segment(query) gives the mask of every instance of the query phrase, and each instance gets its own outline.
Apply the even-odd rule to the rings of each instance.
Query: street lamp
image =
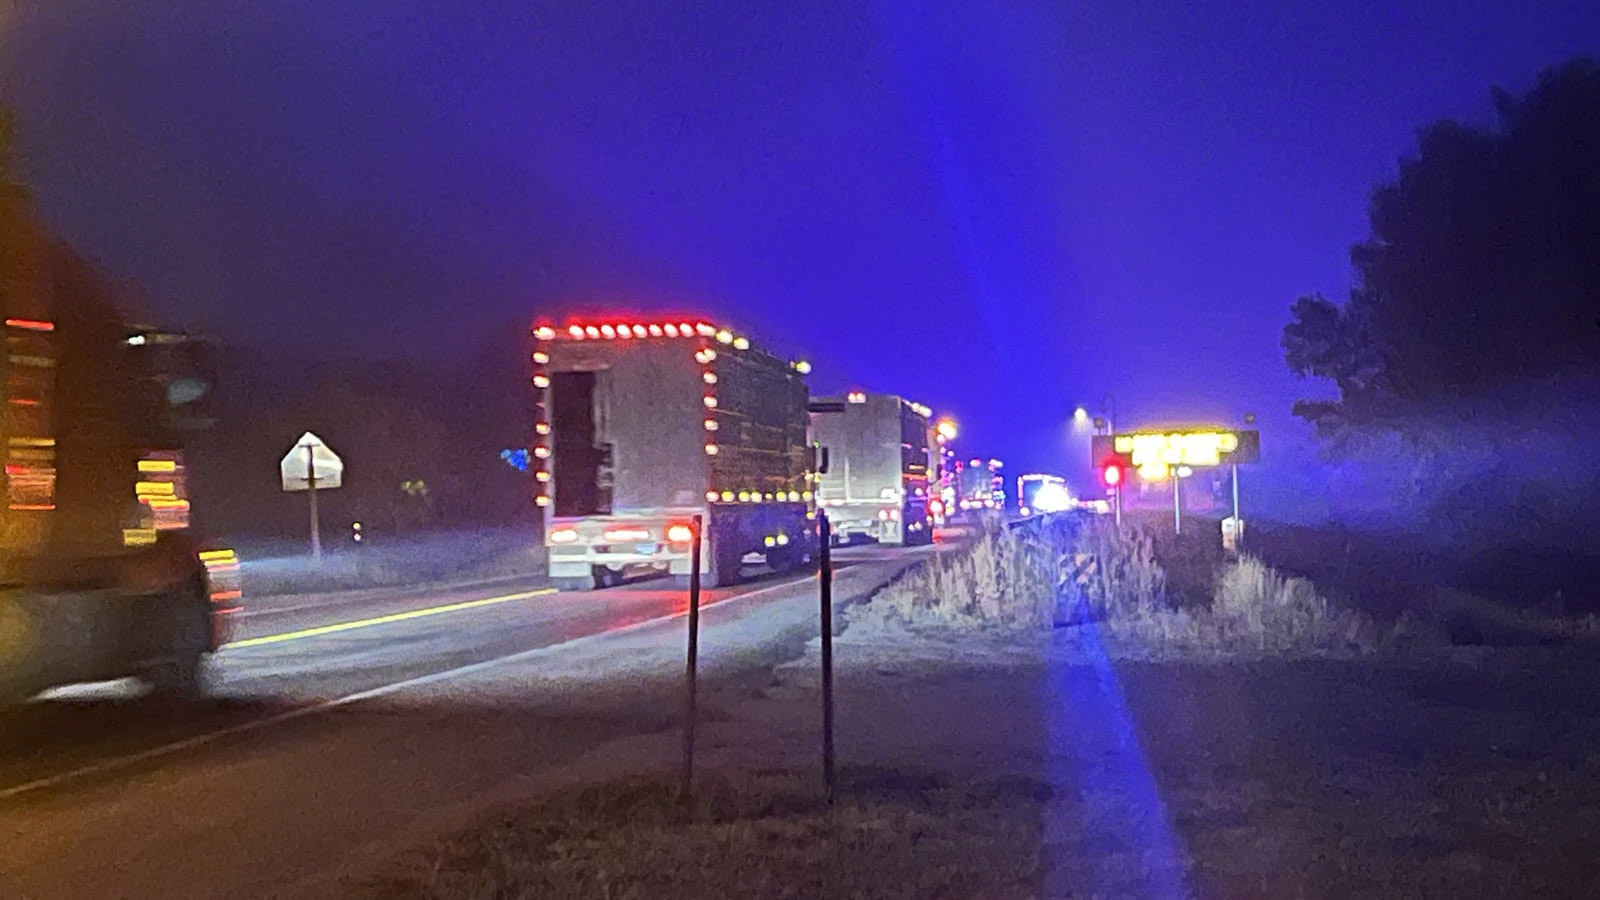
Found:
[[[1081,424],[1089,420],[1089,414],[1086,408],[1079,406],[1074,411],[1074,421]]]

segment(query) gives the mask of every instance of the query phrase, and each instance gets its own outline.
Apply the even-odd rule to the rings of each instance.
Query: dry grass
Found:
[[[1318,651],[1372,654],[1386,646],[1390,632],[1360,613],[1331,606],[1307,579],[1283,576],[1253,557],[1245,556],[1225,565],[1218,574],[1209,606],[1193,609],[1157,605],[1135,609],[1129,614],[1107,618],[1108,631],[1129,643],[1157,652],[1191,652],[1277,654]]]
[[[768,898],[848,897],[899,898],[965,897],[1006,898],[1036,896],[1040,879],[1041,817],[1054,792],[1047,784],[1019,776],[963,786],[923,772],[850,768],[841,772],[841,796],[835,808],[825,806],[815,781],[783,773],[708,778],[697,787],[693,806],[681,804],[675,787],[659,780],[635,780],[555,793],[547,802],[453,839],[424,855],[406,873],[363,884],[354,895],[375,900],[487,900],[491,898],[562,898],[566,900],[670,900],[707,897]]]
[[[1052,533],[1042,529],[1009,529],[997,520],[986,520],[982,534],[969,544],[938,552],[930,561],[910,569],[875,594],[870,603],[850,609],[850,621],[869,621],[913,627],[954,628],[1046,628],[1054,621],[1056,601],[1054,565],[1056,549]]]
[[[1101,520],[1051,519],[1009,529],[993,523],[972,543],[940,554],[879,591],[867,604],[850,609],[850,625],[889,626],[923,633],[1003,629],[1045,630],[1054,627],[1099,623],[1107,635],[1135,654],[1212,653],[1375,652],[1392,644],[1393,629],[1380,628],[1370,617],[1330,604],[1309,580],[1282,575],[1249,555],[1222,564],[1209,591],[1197,600],[1172,593],[1151,534],[1138,528],[1119,529]]]

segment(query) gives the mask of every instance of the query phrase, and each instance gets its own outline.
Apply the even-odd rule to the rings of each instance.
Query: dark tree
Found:
[[[1449,398],[1469,397],[1522,378],[1558,376],[1600,364],[1600,70],[1592,60],[1580,59],[1542,73],[1533,89],[1520,98],[1495,90],[1496,126],[1485,129],[1445,120],[1421,130],[1418,156],[1401,162],[1397,179],[1374,190],[1369,209],[1371,235],[1350,251],[1358,282],[1342,307],[1317,296],[1296,300],[1282,338],[1287,364],[1299,375],[1331,380],[1340,393],[1337,401],[1297,403],[1295,412],[1327,431],[1382,420],[1401,410]]]

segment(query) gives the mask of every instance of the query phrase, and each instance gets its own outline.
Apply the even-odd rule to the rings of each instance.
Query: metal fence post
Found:
[[[689,580],[688,631],[686,665],[686,688],[683,745],[682,800],[687,804],[692,802],[694,771],[695,734],[697,715],[697,667],[702,548],[703,540],[703,516],[698,514],[692,518],[691,567]]]
[[[823,708],[823,769],[828,803],[832,806],[836,797],[836,783],[834,747],[833,646],[831,528],[826,513],[818,512],[819,552],[819,597],[820,601],[821,681]]]

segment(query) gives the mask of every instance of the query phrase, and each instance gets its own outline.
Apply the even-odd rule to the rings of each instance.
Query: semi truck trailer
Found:
[[[833,536],[842,543],[859,537],[890,545],[918,545],[932,542],[933,462],[937,450],[930,450],[929,408],[893,395],[852,392],[843,396],[814,398],[810,404],[813,439],[829,451],[829,470],[818,477],[818,506],[826,512]]]
[[[1003,478],[998,474],[1003,464],[997,459],[974,458],[955,464],[956,507],[966,518],[975,518],[987,511],[1004,510],[1006,502]]]
[[[746,557],[754,554],[779,571],[801,568],[812,554],[815,458],[808,436],[806,363],[787,361],[752,345],[747,338],[698,318],[629,320],[602,317],[534,327],[533,378],[537,398],[533,463],[537,504],[543,508],[551,584],[561,589],[604,588],[637,574],[666,573],[683,582],[689,578],[694,517],[702,521],[702,573],[714,587],[737,583]]]

